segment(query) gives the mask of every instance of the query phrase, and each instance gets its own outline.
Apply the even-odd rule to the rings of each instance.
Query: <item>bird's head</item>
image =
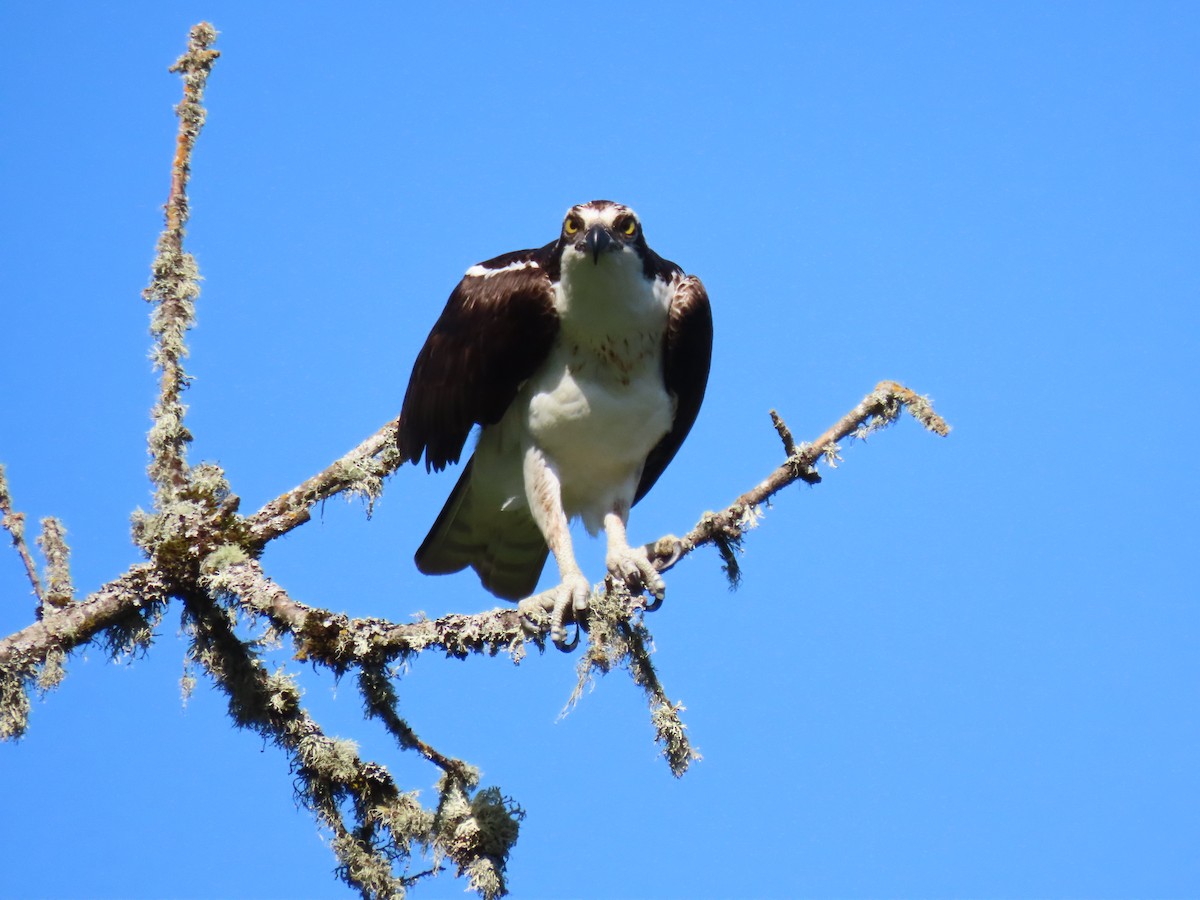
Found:
[[[634,211],[620,204],[605,200],[595,200],[572,207],[564,219],[560,240],[564,250],[572,249],[588,257],[597,265],[605,254],[623,251],[627,248],[640,255],[644,240],[640,221]]]

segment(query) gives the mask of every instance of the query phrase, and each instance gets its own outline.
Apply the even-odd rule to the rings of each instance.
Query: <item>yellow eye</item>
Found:
[[[564,230],[567,235],[573,235],[579,232],[580,225],[579,220],[573,216],[567,218],[564,225]]]
[[[618,223],[618,226],[624,235],[628,237],[631,237],[635,235],[637,230],[637,225],[636,220],[631,217],[627,217],[623,222]]]

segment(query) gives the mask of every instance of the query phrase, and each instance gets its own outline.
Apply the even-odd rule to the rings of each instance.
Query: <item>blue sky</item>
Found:
[[[6,5],[0,11],[0,450],[17,504],[33,518],[58,514],[71,532],[76,586],[90,591],[139,558],[127,535],[130,510],[150,503],[143,442],[154,391],[143,289],[166,194],[179,82],[166,72],[196,20],[222,30],[194,172],[190,242],[205,278],[190,348],[192,459],[220,462],[248,512],[325,465],[397,414],[413,357],[463,269],[495,254],[552,240],[570,204],[606,196],[638,209],[652,247],[704,279],[714,304],[716,343],[706,406],[679,458],[631,519],[635,542],[682,530],[759,480],[781,457],[766,411],[777,407],[800,439],[814,437],[885,377],[930,394],[956,430],[943,441],[907,422],[846,451],[820,487],[788,489],[747,541],[742,588],[728,592],[714,551],[700,551],[669,574],[667,603],[650,617],[660,674],[705,759],[677,782],[657,755],[642,696],[622,673],[606,678],[560,723],[575,661],[554,652],[525,661],[420,659],[401,680],[402,713],[440,750],[471,760],[529,812],[509,868],[514,897],[1200,896],[1200,591],[1196,590],[1197,420],[1191,407],[1200,349],[1199,11],[1188,3],[659,4],[633,8],[553,5],[236,4],[169,3]],[[284,755],[229,724],[222,699],[203,679],[187,707],[179,701],[183,648],[173,607],[146,657],[112,665],[95,649],[71,658],[66,683],[35,707],[28,737],[1,748],[0,897],[340,897],[333,858],[306,811],[296,809]],[[298,599],[360,615],[471,612],[496,605],[470,576],[421,577],[410,558],[457,476],[408,467],[392,479],[370,522],[360,504],[339,501],[265,554],[266,570]],[[399,754],[361,715],[353,684],[302,669],[313,715],[430,798],[435,771]],[[15,554],[0,554],[0,631],[27,625],[33,607]],[[415,897],[459,897],[464,885],[446,875],[415,890]],[[600,541],[580,553],[593,579],[603,569]]]

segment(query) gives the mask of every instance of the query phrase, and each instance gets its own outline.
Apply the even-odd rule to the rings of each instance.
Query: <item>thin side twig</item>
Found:
[[[940,436],[949,435],[950,427],[933,409],[928,399],[893,381],[884,381],[812,443],[796,447],[787,460],[753,488],[741,495],[723,511],[707,514],[684,536],[673,543],[670,539],[663,539],[646,547],[656,566],[664,570],[698,547],[712,542],[724,547],[739,540],[747,521],[753,521],[756,508],[781,490],[799,480],[809,481],[814,467],[821,459],[833,465],[839,457],[838,442],[848,437],[864,438],[870,433],[894,422],[902,409],[906,409],[928,430]]]
[[[450,777],[469,787],[475,787],[480,779],[478,770],[463,760],[443,754],[419,736],[398,711],[398,697],[391,679],[384,665],[365,665],[360,669],[359,684],[369,716],[380,720],[402,749],[415,751]]]
[[[0,518],[0,525],[10,534],[13,546],[22,562],[40,609],[44,601],[44,591],[38,574],[36,565],[30,552],[24,531],[25,514],[14,511],[4,465],[0,463]]]
[[[397,420],[387,424],[346,454],[296,487],[268,502],[257,512],[246,518],[250,536],[257,546],[261,546],[308,521],[313,506],[345,491],[358,491],[372,498],[381,490],[383,478],[395,471],[402,463],[396,444]]]
[[[600,590],[594,592],[588,615],[588,642],[577,667],[577,683],[560,717],[570,710],[596,675],[604,675],[619,667],[628,671],[634,683],[643,689],[651,712],[651,722],[655,729],[655,740],[675,777],[682,777],[692,762],[701,759],[701,754],[692,747],[679,714],[684,708],[681,703],[673,703],[667,695],[651,659],[653,641],[640,610],[644,599],[631,595],[627,588],[609,576]]]
[[[783,444],[785,453],[790,456],[796,452],[796,444],[793,435],[788,427],[775,409],[771,409],[769,413],[775,428]]]
[[[36,540],[45,560],[46,585],[43,606],[62,608],[69,604],[74,596],[74,589],[70,572],[70,551],[66,541],[66,529],[56,517],[46,517],[41,520],[42,532]]]

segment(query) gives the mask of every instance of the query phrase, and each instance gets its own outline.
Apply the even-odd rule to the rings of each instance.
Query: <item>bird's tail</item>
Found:
[[[432,575],[453,573],[470,566],[477,572],[484,587],[496,596],[511,600],[520,600],[533,594],[549,552],[544,537],[524,504],[500,511],[494,504],[481,502],[477,491],[472,490],[473,459],[468,462],[448,500],[415,556],[416,565],[421,572]]]

